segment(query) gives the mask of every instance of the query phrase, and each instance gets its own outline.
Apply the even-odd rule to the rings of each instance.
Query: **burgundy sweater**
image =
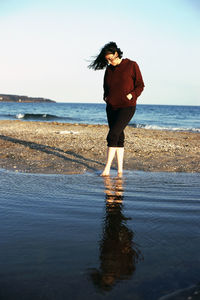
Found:
[[[119,108],[131,106],[135,106],[137,98],[139,97],[142,92],[144,88],[144,84],[141,73],[139,67],[135,61],[132,61],[126,58],[122,60],[120,64],[116,66],[109,65],[105,71],[104,80],[104,100],[114,108]],[[132,94],[132,99],[130,100],[125,96],[130,93]]]

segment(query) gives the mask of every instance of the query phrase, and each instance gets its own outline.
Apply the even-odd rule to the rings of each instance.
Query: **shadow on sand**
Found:
[[[23,140],[7,136],[1,135],[0,134],[0,139],[11,142],[15,144],[20,144],[31,149],[43,152],[47,154],[53,155],[71,163],[76,163],[85,167],[90,170],[96,171],[97,169],[96,168],[89,165],[89,163],[92,163],[97,165],[104,166],[104,164],[95,160],[87,158],[83,156],[72,151],[65,151],[59,148],[55,147],[53,147],[37,143]]]

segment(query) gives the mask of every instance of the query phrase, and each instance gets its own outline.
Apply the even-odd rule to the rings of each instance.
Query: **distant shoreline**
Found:
[[[33,173],[62,174],[84,173],[86,171],[94,172],[103,169],[106,158],[106,137],[108,130],[108,125],[71,124],[67,123],[22,121],[18,120],[0,120],[0,168],[17,171]],[[199,134],[191,132],[177,132],[153,130],[149,130],[128,126],[125,131],[126,138],[124,168],[126,170],[135,170],[165,172],[200,172]],[[114,166],[116,168],[116,160]]]
[[[22,95],[16,95],[4,94],[0,94],[0,103],[32,103],[51,102],[56,103],[56,101],[49,99],[38,97],[30,97]]]

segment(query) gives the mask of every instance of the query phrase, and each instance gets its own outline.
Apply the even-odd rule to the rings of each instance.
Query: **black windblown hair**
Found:
[[[106,44],[105,44],[98,55],[95,58],[90,64],[88,67],[95,70],[100,70],[105,68],[108,64],[107,60],[105,58],[106,55],[109,54],[114,54],[116,52],[118,53],[118,57],[121,58],[122,58],[123,52],[118,48],[116,43],[114,42],[110,42]]]

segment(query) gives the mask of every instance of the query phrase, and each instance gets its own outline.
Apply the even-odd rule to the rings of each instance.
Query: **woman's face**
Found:
[[[107,54],[105,57],[105,58],[110,65],[117,66],[115,65],[119,64],[120,58],[119,60],[118,53],[116,52],[113,54]]]

